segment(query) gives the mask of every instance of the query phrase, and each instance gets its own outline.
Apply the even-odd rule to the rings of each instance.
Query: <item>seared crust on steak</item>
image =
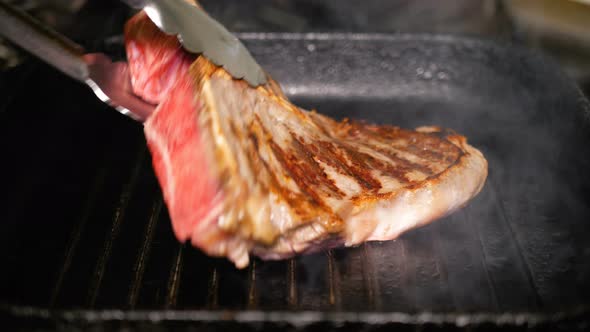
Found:
[[[221,248],[209,254],[240,257],[233,260],[240,268],[247,264],[248,250],[264,258],[283,258],[299,253],[342,244],[349,246],[372,240],[387,240],[395,238],[405,231],[444,216],[462,206],[482,189],[487,173],[487,163],[480,152],[467,144],[465,138],[451,131],[433,127],[423,127],[413,131],[391,126],[381,126],[345,120],[338,122],[315,112],[301,110],[266,85],[253,90],[245,82],[232,79],[226,72],[200,57],[191,67],[192,76],[197,78],[197,94],[203,102],[199,115],[200,129],[208,132],[207,153],[215,167],[225,199],[216,223],[229,243],[223,246],[217,236],[215,242],[207,241],[206,248]],[[192,241],[201,247],[202,232],[195,232]]]
[[[408,130],[393,126],[382,126],[347,120],[339,122],[318,113],[300,109],[288,101],[277,84],[270,79],[268,85],[252,88],[243,81],[234,79],[224,70],[202,57],[184,52],[176,37],[164,34],[141,12],[126,25],[126,45],[134,91],[145,99],[158,104],[157,109],[144,124],[146,139],[152,155],[153,163],[170,215],[175,235],[181,241],[189,241],[210,255],[227,257],[241,268],[248,265],[250,253],[268,259],[278,259],[340,245],[353,246],[365,241],[394,239],[405,231],[428,223],[461,207],[481,190],[487,175],[487,162],[479,151],[467,144],[466,139],[450,130],[433,127],[424,127]]]

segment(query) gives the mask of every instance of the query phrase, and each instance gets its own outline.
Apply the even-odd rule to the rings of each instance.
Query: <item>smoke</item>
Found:
[[[362,41],[344,53],[364,58],[365,67],[333,65],[349,71],[325,71],[317,77],[326,80],[325,86],[305,85],[293,80],[288,85],[303,106],[337,118],[347,117],[411,128],[423,125],[438,125],[452,129],[467,137],[470,144],[481,150],[489,162],[489,178],[483,191],[462,211],[444,220],[403,236],[397,246],[376,247],[376,267],[388,266],[376,276],[382,292],[382,302],[392,308],[402,308],[398,302],[428,310],[446,310],[448,305],[436,299],[447,295],[457,309],[506,310],[529,310],[577,306],[590,295],[589,235],[590,207],[590,157],[587,146],[590,142],[586,117],[581,116],[583,104],[575,87],[551,62],[518,50],[510,51],[458,43],[451,44],[423,42],[420,46],[406,40],[395,40],[379,49],[378,55],[368,52]],[[375,71],[384,55],[391,56],[392,70]],[[387,273],[400,276],[395,283]],[[408,290],[398,291],[398,281]],[[395,256],[388,264],[380,260]],[[316,49],[324,48],[316,40]],[[330,61],[318,67],[331,66]],[[405,253],[404,260],[396,256]]]

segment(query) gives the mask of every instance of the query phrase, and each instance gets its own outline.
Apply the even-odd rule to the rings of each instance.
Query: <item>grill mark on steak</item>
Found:
[[[280,185],[278,187],[281,196],[287,200],[294,208],[296,212],[303,216],[303,220],[307,219],[310,220],[310,216],[319,215],[325,215],[328,220],[327,226],[338,227],[343,223],[340,217],[334,214],[330,207],[326,205],[317,192],[312,189],[314,179],[306,175],[306,169],[298,166],[297,156],[287,153],[277,144],[273,141],[269,139],[268,143],[278,161],[289,174],[291,178],[296,182],[302,193],[296,193],[287,189]]]
[[[427,176],[430,176],[436,173],[430,167],[416,163],[410,161],[400,156],[394,151],[382,151],[381,149],[377,149],[377,151],[381,151],[382,153],[386,153],[387,156],[403,168],[409,171],[413,170],[417,170]]]
[[[351,124],[357,134],[364,138],[360,142],[379,142],[386,143],[394,156],[407,160],[395,152],[407,153],[420,159],[419,163],[414,161],[410,167],[414,167],[429,176],[438,172],[438,169],[443,169],[454,163],[462,155],[462,150],[448,140],[446,136],[442,138],[437,132],[427,133],[411,131],[392,126],[384,126],[364,125],[353,121]],[[436,170],[428,166],[436,166]],[[378,148],[374,144],[372,148]]]
[[[324,132],[332,131],[329,135],[336,138],[364,146],[371,150],[378,152],[395,164],[402,170],[408,173],[412,171],[418,171],[422,173],[427,177],[437,172],[429,167],[430,163],[425,160],[420,160],[420,162],[414,162],[404,157],[400,154],[407,153],[422,159],[421,155],[398,149],[392,145],[392,142],[399,141],[400,135],[392,135],[384,137],[388,135],[376,135],[372,129],[376,126],[358,121],[351,121],[348,119],[344,119],[340,122],[336,122],[330,119],[327,119],[320,115],[313,114],[315,122]],[[389,130],[392,132],[402,133],[403,130],[394,126],[388,126]],[[326,121],[333,126],[326,128]],[[427,134],[418,133],[425,137]],[[377,143],[386,146],[379,146]],[[395,175],[391,172],[390,175]]]
[[[422,165],[408,160],[402,157],[397,153],[395,149],[390,148],[390,149],[379,147],[369,142],[362,142],[363,145],[382,154],[392,161],[395,165],[403,171],[407,173],[411,172],[416,170],[428,176],[429,176],[435,173],[432,169],[425,165]]]
[[[290,131],[289,132],[293,140],[293,149],[300,158],[296,162],[297,166],[296,168],[298,172],[297,176],[302,177],[302,182],[305,183],[306,191],[313,191],[318,197],[317,201],[325,204],[316,192],[311,188],[316,187],[319,189],[328,188],[324,193],[329,197],[343,198],[345,195],[335,183],[332,179],[329,178],[325,171],[317,162],[314,155],[302,137]]]
[[[254,140],[258,151],[260,146],[266,144],[272,152],[272,155],[282,167],[281,171],[275,169],[262,158],[258,158],[267,172],[269,185],[269,191],[275,193],[277,198],[284,201],[295,214],[300,217],[300,226],[296,227],[303,227],[310,223],[316,222],[323,224],[327,231],[337,231],[341,229],[343,224],[342,219],[334,217],[332,211],[324,204],[319,204],[316,199],[305,190],[311,188],[302,185],[293,179],[293,174],[289,172],[289,169],[282,166],[287,163],[286,154],[272,139],[272,137],[259,118],[258,114],[254,114],[254,120],[251,124],[251,128],[254,133],[258,133],[258,136],[253,135],[251,139]],[[301,192],[296,192],[288,188],[284,184],[285,180],[281,181],[282,172],[287,172],[289,177],[293,180]],[[290,229],[288,233],[293,233]],[[279,241],[278,237],[275,241]]]
[[[353,162],[347,156],[346,152],[340,144],[331,141],[319,140],[308,145],[313,150],[318,159],[323,162],[332,167],[341,174],[354,178],[357,184],[364,190],[376,191],[382,187],[381,182],[372,176],[369,169]],[[346,119],[339,123],[320,114],[314,111],[308,112],[311,120],[324,136],[332,139],[337,138],[332,129],[325,126],[325,122],[329,122],[334,125],[340,125],[348,120]]]
[[[442,138],[433,133],[423,133],[411,131],[395,127],[383,126],[385,127],[374,127],[366,131],[372,138],[376,136],[397,143],[392,146],[401,151],[407,152],[430,162],[440,162],[451,163],[455,161],[461,153],[461,149],[447,140],[446,137]]]
[[[372,176],[368,170],[363,168],[356,164],[350,162],[345,158],[344,153],[337,145],[331,142],[323,141],[311,143],[307,145],[314,153],[318,159],[332,167],[344,175],[354,178],[359,185],[364,189],[374,191],[380,189],[382,186],[380,182]]]
[[[283,168],[288,172],[290,177],[296,182],[301,191],[306,193],[311,200],[318,205],[323,205],[323,201],[308,185],[310,181],[313,181],[313,179],[308,179],[307,175],[304,170],[297,166],[297,157],[292,154],[286,153],[278,144],[271,140],[268,141],[268,142],[274,155]]]
[[[312,221],[320,216],[332,213],[322,201],[318,202],[318,195],[309,192],[310,187],[302,183],[297,181],[298,177],[294,177],[292,170],[287,166],[293,164],[288,159],[288,154],[274,141],[272,136],[261,120],[258,114],[254,114],[254,120],[251,124],[251,128],[256,132],[260,133],[259,137],[255,137],[256,145],[259,147],[261,143],[269,145],[272,154],[278,163],[282,166],[282,170],[276,170],[262,158],[258,157],[266,170],[269,178],[269,190],[275,192],[279,198],[284,200],[293,210],[298,215],[304,220]],[[286,172],[289,176],[296,184],[301,193],[295,192],[287,188],[279,178],[281,172]]]
[[[410,182],[406,174],[405,170],[401,170],[390,163],[387,163],[372,156],[366,153],[358,151],[358,150],[348,144],[342,143],[343,148],[350,160],[351,164],[357,164],[360,168],[368,170],[377,170],[388,176],[394,178],[403,184]]]

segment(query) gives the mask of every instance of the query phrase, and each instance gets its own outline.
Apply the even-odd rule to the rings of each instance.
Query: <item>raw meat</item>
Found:
[[[189,241],[210,255],[228,257],[240,269],[248,265],[250,253],[266,259],[278,259],[340,245],[353,246],[365,241],[394,239],[407,230],[426,224],[463,206],[481,190],[487,176],[487,162],[479,151],[467,144],[466,139],[452,131],[433,127],[424,127],[412,130],[347,121],[338,122],[320,114],[299,109],[288,101],[274,82],[254,89],[241,80],[234,80],[223,68],[217,67],[203,57],[186,53],[176,38],[160,32],[144,13],[139,13],[127,23],[125,31],[128,60],[135,93],[159,107],[145,123],[145,134],[153,159],[154,168],[162,188],[176,237],[181,241]]]

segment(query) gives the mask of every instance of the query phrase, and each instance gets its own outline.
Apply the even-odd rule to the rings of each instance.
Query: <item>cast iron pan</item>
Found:
[[[502,45],[466,38],[424,35],[324,34],[242,34],[242,38],[262,65],[277,79],[295,102],[338,118],[347,117],[408,127],[434,124],[452,128],[466,136],[488,158],[490,175],[484,189],[465,209],[428,226],[405,234],[399,240],[303,256],[287,262],[255,262],[255,266],[239,272],[224,260],[209,258],[189,246],[180,246],[173,237],[139,125],[104,106],[85,88],[41,64],[32,62],[1,77],[0,147],[5,157],[0,169],[3,175],[0,265],[3,269],[0,285],[3,315],[21,323],[31,319],[61,326],[138,326],[195,323],[222,326],[294,327],[383,326],[484,327],[494,325],[541,328],[558,324],[583,330],[590,297],[590,198],[588,104],[576,86],[550,60],[513,45]]]

